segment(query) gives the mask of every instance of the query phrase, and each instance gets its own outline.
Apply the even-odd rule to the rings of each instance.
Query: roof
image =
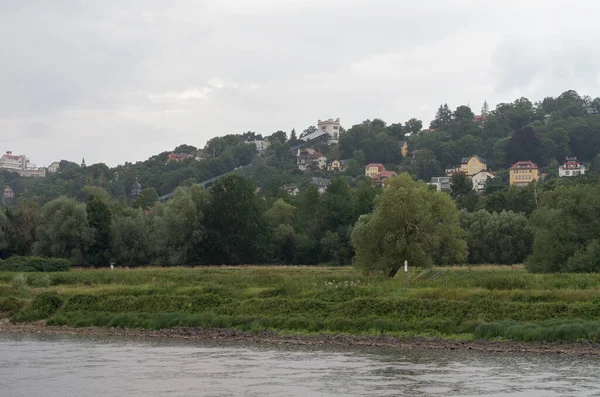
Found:
[[[298,189],[298,186],[294,185],[284,185],[282,188],[286,190],[293,190]]]
[[[492,177],[495,178],[495,174],[489,171],[485,170],[482,170],[472,175],[471,177],[474,177],[480,174],[484,173],[488,174]]]
[[[394,171],[384,171],[378,174],[379,177],[384,178],[395,176],[398,174]]]
[[[375,167],[382,168],[384,167],[382,163],[371,163],[365,166],[369,168],[371,167]]]
[[[536,169],[538,168],[536,164],[531,161],[518,161],[517,163],[513,164],[514,165],[509,168],[512,170],[517,169],[521,169],[525,168],[530,169]]]
[[[399,140],[399,145],[402,146],[404,146],[407,142],[403,140],[401,140],[400,142]]]
[[[331,181],[330,179],[315,177],[314,176],[311,180],[312,183],[320,187],[325,187],[329,185]]]
[[[476,155],[473,155],[469,157],[463,157],[461,160],[461,164],[463,164],[467,163],[470,159],[474,157],[478,159],[480,162],[485,163],[486,163],[486,160],[481,157]]]
[[[307,142],[321,137],[325,135],[328,135],[326,131],[324,131],[320,130],[300,138],[299,140]]]

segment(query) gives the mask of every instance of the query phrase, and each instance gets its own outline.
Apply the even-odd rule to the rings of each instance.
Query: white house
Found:
[[[564,163],[560,165],[558,171],[559,177],[568,177],[580,175],[584,175],[586,171],[586,166],[578,161],[576,157],[567,157]]]
[[[451,186],[452,184],[451,179],[452,178],[448,176],[445,176],[441,177],[433,177],[431,178],[431,182],[428,184],[436,186],[436,190],[438,191],[442,191],[446,192],[450,191]]]
[[[49,173],[55,173],[59,171],[60,167],[60,162],[56,161],[53,162],[53,163],[49,165],[47,169]]]
[[[472,176],[471,178],[474,190],[479,193],[483,191],[485,188],[486,182],[490,179],[495,179],[495,175],[488,171],[482,170]]]
[[[336,118],[338,119],[318,120],[317,127],[318,131],[326,132],[328,136],[328,143],[338,143],[340,136],[340,118]]]
[[[247,144],[254,144],[259,154],[263,154],[271,144],[268,140],[256,140],[252,141],[246,141]]]
[[[46,177],[46,170],[42,168],[37,168],[34,164],[30,163],[30,160],[24,155],[13,155],[11,151],[7,151],[0,159],[0,170],[2,169],[14,172],[19,173],[20,176],[27,177]]]

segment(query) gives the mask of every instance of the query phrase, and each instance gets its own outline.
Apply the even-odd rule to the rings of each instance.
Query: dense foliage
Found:
[[[377,118],[341,130],[339,144],[309,143],[329,159],[344,160],[344,170],[311,169],[301,172],[295,163],[299,138],[317,130],[313,125],[302,133],[278,131],[266,137],[252,132],[213,138],[201,149],[185,144],[136,164],[126,163],[112,169],[103,164],[84,166],[61,160],[59,172],[38,179],[22,178],[16,173],[0,171],[0,186],[9,185],[18,197],[0,208],[0,257],[36,255],[68,259],[73,265],[106,266],[111,262],[131,266],[265,263],[350,265],[355,255],[351,234],[376,218],[375,199],[383,190],[363,175],[366,163],[383,163],[385,168],[428,182],[431,177],[443,175],[446,168],[455,167],[464,156],[483,156],[497,177],[476,194],[470,179],[460,173],[453,176],[449,196],[463,212],[456,242],[429,240],[430,246],[454,252],[453,244],[466,238],[469,262],[519,263],[529,256],[528,268],[533,271],[600,271],[595,259],[599,239],[592,226],[597,221],[592,191],[600,185],[600,100],[569,91],[534,103],[524,97],[491,109],[485,103],[478,117],[467,105],[452,110],[446,103],[440,106],[428,130],[416,119],[390,124]],[[536,162],[545,178],[524,188],[509,187],[508,167],[522,159]],[[587,176],[557,179],[558,165],[569,154],[589,165]],[[448,264],[463,257],[437,255],[437,248],[416,263]],[[254,145],[245,142],[257,139],[265,139],[271,145],[259,155]],[[406,256],[403,246],[397,245],[386,254],[390,257]],[[311,180],[316,177],[330,179],[330,186],[318,188]],[[298,186],[300,193],[292,197],[281,188],[286,185]],[[141,195],[131,196],[135,180],[142,185]],[[389,219],[401,215],[404,206],[395,205]],[[408,142],[408,156],[401,155],[401,142]],[[166,204],[158,202],[158,197],[174,193]],[[169,158],[169,153],[184,154],[178,161]],[[425,215],[433,217],[438,209],[428,208]],[[212,180],[212,184],[204,188],[196,183]],[[215,183],[213,177],[229,175]]]
[[[69,261],[65,259],[55,258],[43,258],[30,256],[26,257],[14,256],[7,259],[0,261],[0,271],[21,272],[54,272],[69,271],[71,266]]]

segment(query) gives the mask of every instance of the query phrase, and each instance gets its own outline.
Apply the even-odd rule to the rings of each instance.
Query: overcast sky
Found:
[[[183,143],[201,147],[213,136],[251,131],[269,134],[279,129],[300,131],[322,119],[339,117],[346,128],[363,120],[378,117],[392,124],[416,117],[428,124],[439,104],[447,102],[451,108],[468,103],[477,113],[486,99],[491,106],[523,96],[536,100],[572,89],[591,96],[600,96],[600,31],[596,27],[600,1],[506,0],[401,0],[394,1],[360,0],[204,0],[0,0],[0,149],[26,155],[41,167],[59,159],[114,165],[129,161],[135,162]]]

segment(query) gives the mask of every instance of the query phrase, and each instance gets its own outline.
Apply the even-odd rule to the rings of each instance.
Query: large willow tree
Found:
[[[383,193],[376,199],[374,213],[367,215],[363,215],[355,225],[351,239],[356,252],[354,262],[357,267],[368,272],[384,273],[393,278],[406,259],[413,266],[448,265],[463,262],[467,255],[467,247],[464,238],[464,232],[459,225],[457,208],[449,195],[435,191],[422,182],[414,182],[407,173],[388,180]]]

